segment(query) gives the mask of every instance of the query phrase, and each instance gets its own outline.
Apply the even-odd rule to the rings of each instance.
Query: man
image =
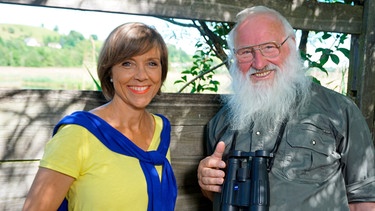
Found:
[[[368,127],[360,111],[353,102],[344,96],[313,83],[304,74],[304,68],[297,51],[294,30],[284,17],[274,10],[261,6],[246,9],[237,15],[237,24],[229,35],[229,45],[233,51],[233,63],[230,70],[233,80],[232,84],[233,94],[224,98],[225,105],[208,124],[208,138],[207,149],[209,156],[202,160],[198,167],[198,181],[204,195],[214,201],[214,210],[220,210],[221,192],[225,177],[225,169],[227,165],[224,161],[231,147],[237,150],[252,152],[263,149],[274,154],[269,163],[270,210],[304,210],[339,210],[375,210],[375,183],[374,148]]]

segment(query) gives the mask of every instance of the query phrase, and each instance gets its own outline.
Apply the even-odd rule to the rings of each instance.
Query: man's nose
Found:
[[[252,67],[256,68],[257,69],[262,69],[268,64],[268,60],[263,56],[260,49],[256,49],[255,51],[254,49],[253,55],[254,59],[253,57]]]

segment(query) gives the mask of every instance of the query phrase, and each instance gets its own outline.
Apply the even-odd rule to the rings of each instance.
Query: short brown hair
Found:
[[[109,35],[102,47],[99,57],[97,67],[97,71],[103,94],[107,100],[111,100],[114,95],[114,87],[112,82],[110,81],[112,76],[112,67],[117,64],[124,61],[126,59],[143,54],[155,47],[159,49],[162,69],[162,74],[161,79],[163,84],[166,78],[168,70],[168,52],[167,47],[161,35],[153,28],[142,23],[133,22],[123,24],[114,29]]]

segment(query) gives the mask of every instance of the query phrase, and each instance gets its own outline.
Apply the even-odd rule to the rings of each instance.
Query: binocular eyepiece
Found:
[[[262,150],[258,150],[254,152],[245,152],[236,150],[232,150],[229,155],[225,180],[223,186],[221,200],[221,211],[268,211],[269,209],[270,194],[268,172],[267,166],[269,158],[274,157],[272,153]]]

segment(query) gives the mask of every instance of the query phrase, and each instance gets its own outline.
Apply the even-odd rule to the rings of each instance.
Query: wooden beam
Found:
[[[200,0],[155,0],[151,1],[147,0],[71,0],[67,1],[55,0],[0,0],[0,3],[6,3],[63,8],[83,10],[142,15],[187,19],[197,19],[211,21],[220,21],[231,22],[235,21],[235,16],[238,12],[247,7],[257,5],[264,5],[277,10],[288,18],[294,28],[319,31],[341,32],[353,34],[359,34],[361,31],[362,22],[363,6],[352,6],[344,4],[336,4],[316,3],[315,1],[295,0],[296,1],[284,0],[273,1],[269,0],[249,0],[245,1],[233,0],[218,0],[214,1]]]
[[[365,7],[363,19],[363,30],[361,34],[358,39],[359,48],[358,53],[358,58],[357,66],[352,69],[353,74],[351,78],[352,83],[355,80],[351,89],[356,91],[355,101],[360,108],[362,112],[365,117],[373,136],[373,141],[375,138],[375,94],[375,12],[375,1],[371,0],[367,0],[365,3]]]

